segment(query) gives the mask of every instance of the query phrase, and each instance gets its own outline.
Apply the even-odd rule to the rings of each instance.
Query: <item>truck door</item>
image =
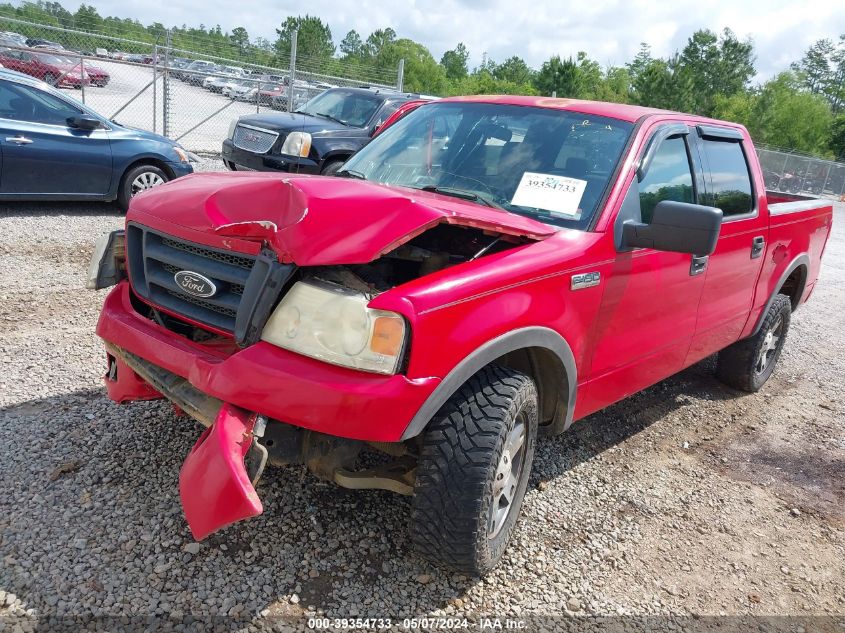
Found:
[[[680,370],[686,357],[696,326],[697,311],[705,280],[695,257],[685,254],[639,248],[616,252],[614,262],[601,270],[607,277],[596,324],[593,357],[588,382],[580,391],[576,416],[580,417],[636,392]],[[648,223],[656,203],[666,199],[696,204],[702,185],[699,162],[688,141],[690,127],[676,123],[658,127],[645,147],[656,144],[652,160],[641,180],[635,176],[622,206],[634,220]]]
[[[706,265],[706,279],[700,305],[698,323],[685,365],[689,365],[735,342],[739,337],[751,310],[754,292],[764,259],[768,237],[768,215],[760,209],[761,192],[754,192],[747,153],[754,151],[750,143],[745,142],[739,130],[708,125],[699,126],[693,142],[701,156],[705,176],[705,191],[701,203],[719,208],[723,211],[723,221],[717,246]]]

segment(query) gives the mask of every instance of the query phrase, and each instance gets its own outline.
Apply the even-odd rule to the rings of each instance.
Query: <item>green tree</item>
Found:
[[[526,63],[523,59],[517,56],[512,56],[506,60],[501,64],[496,65],[493,71],[493,75],[497,80],[508,82],[515,85],[530,85],[535,73]]]
[[[387,47],[396,42],[397,34],[393,29],[388,27],[384,29],[379,29],[370,34],[367,39],[365,44],[364,51],[365,56],[373,60],[378,60],[382,55]]]
[[[454,49],[446,51],[440,60],[440,64],[444,69],[447,79],[454,80],[465,78],[468,74],[467,62],[470,55],[468,51],[463,43],[458,43]]]
[[[379,67],[393,70],[397,68],[400,59],[405,59],[404,76],[404,89],[408,91],[431,94],[441,94],[445,91],[447,83],[444,70],[436,61],[426,47],[412,40],[403,38],[387,43],[380,52],[378,58]]]
[[[578,65],[571,57],[566,60],[562,60],[559,55],[555,55],[542,65],[534,80],[535,87],[541,94],[549,96],[555,95],[562,98],[580,98],[582,90],[581,76]]]
[[[350,30],[343,39],[340,44],[340,51],[345,58],[361,58],[364,52],[364,43],[359,34],[356,30]]]
[[[838,160],[845,160],[845,114],[839,114],[832,121],[829,147],[834,157]]]
[[[49,15],[54,17],[62,27],[69,28],[74,26],[74,16],[58,2],[44,2],[40,0],[36,4],[36,6]]]
[[[293,33],[298,31],[297,40],[297,56],[307,60],[321,61],[333,56],[335,51],[330,28],[318,17],[307,15],[306,16],[288,17],[282,24],[280,29],[276,29],[277,39],[274,46],[278,55],[284,57],[290,56]]]
[[[74,16],[74,28],[89,31],[97,31],[103,26],[103,19],[94,7],[83,4],[82,3]]]
[[[801,89],[800,80],[792,73],[787,71],[782,73],[762,86],[755,99],[748,119],[742,122],[747,126],[756,142],[824,156],[830,156],[831,131],[833,118],[829,104],[822,96],[809,93]]]
[[[755,74],[753,46],[750,40],[740,42],[730,29],[724,29],[720,37],[708,30],[695,31],[670,68],[674,77],[679,79],[691,89],[685,94],[682,102],[690,112],[705,115],[712,115],[716,95],[732,95],[746,88]]]
[[[598,86],[597,92],[593,97],[598,100],[619,103],[628,103],[631,89],[631,79],[629,71],[626,67],[610,67],[605,70],[603,79]]]
[[[640,43],[640,48],[633,61],[626,65],[630,78],[632,82],[636,80],[643,73],[653,60],[651,53],[651,47],[645,42]]]
[[[229,37],[232,44],[237,50],[238,53],[242,55],[246,53],[250,47],[250,42],[247,30],[243,27],[235,27]]]
[[[819,40],[810,47],[802,58],[791,65],[792,70],[796,72],[802,86],[811,93],[823,95],[829,102],[834,112],[840,111],[845,103],[845,35],[841,35],[837,43],[829,39]]]
[[[631,97],[633,102],[639,105],[654,107],[668,107],[673,90],[672,79],[672,72],[666,60],[649,58],[636,67],[629,67],[632,74],[631,89]]]

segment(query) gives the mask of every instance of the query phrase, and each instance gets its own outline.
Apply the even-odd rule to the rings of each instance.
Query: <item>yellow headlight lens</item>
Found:
[[[269,319],[262,333],[262,340],[286,349],[331,363],[360,370],[386,374],[396,373],[400,364],[406,337],[405,318],[395,313],[367,307],[368,299],[364,294],[335,285],[298,281],[284,297]]]

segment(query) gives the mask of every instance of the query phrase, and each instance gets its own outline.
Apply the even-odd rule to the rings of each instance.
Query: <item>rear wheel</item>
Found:
[[[466,573],[481,575],[491,570],[502,557],[517,519],[527,485],[534,454],[538,423],[537,393],[534,383],[528,376],[507,368],[488,366],[469,379],[435,416],[422,438],[412,509],[411,534],[416,550],[429,560]]]
[[[52,86],[56,85],[57,76],[52,73],[47,72],[44,76],[44,82]]]
[[[762,387],[771,375],[784,346],[791,319],[791,299],[786,295],[778,294],[769,309],[758,332],[753,336],[738,342],[719,352],[716,371],[716,376],[730,386],[743,391],[756,392]]]
[[[125,173],[121,182],[118,194],[118,202],[123,209],[127,210],[132,197],[143,191],[147,190],[165,183],[169,180],[169,176],[160,168],[149,164],[145,164],[134,167]]]

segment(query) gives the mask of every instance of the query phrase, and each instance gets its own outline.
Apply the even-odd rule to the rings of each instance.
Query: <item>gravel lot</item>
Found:
[[[259,486],[266,514],[194,545],[181,513],[177,487],[178,468],[202,429],[161,402],[117,405],[107,400],[101,385],[105,354],[93,332],[103,294],[82,290],[93,238],[123,224],[116,206],[81,204],[0,205],[0,451],[0,615],[28,614],[29,623],[51,615],[229,615],[252,619],[259,627],[267,615],[402,616],[430,614],[522,616],[533,614],[746,614],[845,614],[845,224],[845,204],[837,204],[834,231],[814,298],[795,315],[784,354],[772,379],[758,395],[739,394],[714,380],[712,358],[579,423],[561,437],[539,441],[532,479],[513,542],[498,570],[482,580],[444,573],[413,556],[407,537],[408,499],[381,492],[357,493],[321,483],[298,469],[269,469]]]

